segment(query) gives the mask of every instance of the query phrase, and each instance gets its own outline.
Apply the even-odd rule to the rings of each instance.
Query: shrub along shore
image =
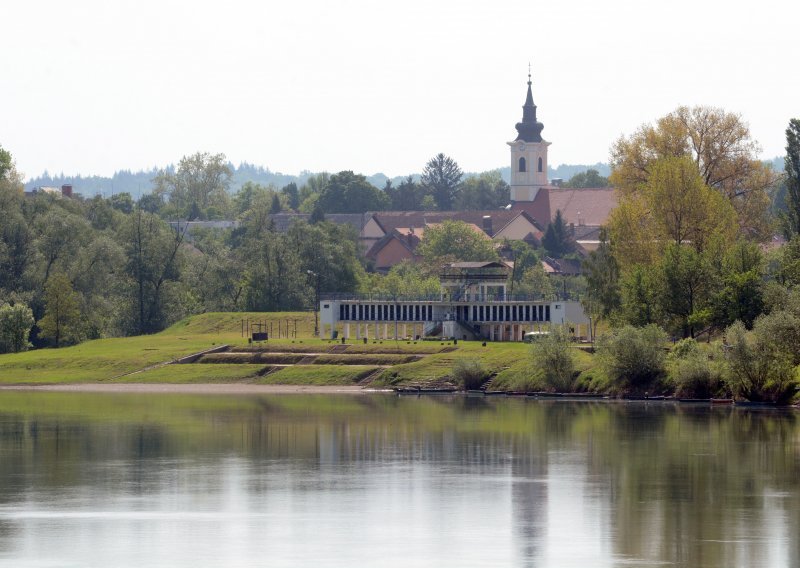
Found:
[[[689,339],[672,344],[657,327],[623,327],[598,342],[596,350],[575,344],[559,329],[534,344],[398,340],[343,342],[311,338],[313,315],[306,313],[278,313],[262,314],[216,313],[189,317],[159,334],[89,341],[77,346],[0,355],[0,385],[43,385],[93,383],[112,384],[149,383],[176,384],[357,385],[374,388],[405,387],[475,389],[498,392],[596,393],[616,397],[658,396],[692,399],[728,398],[782,404],[797,401],[798,369],[790,360],[764,356],[756,340],[738,329],[731,329],[726,342],[699,343]],[[297,337],[251,343],[243,336],[241,322],[247,319],[266,322],[298,321]],[[192,359],[191,364],[177,364],[178,360],[210,349],[214,352]]]

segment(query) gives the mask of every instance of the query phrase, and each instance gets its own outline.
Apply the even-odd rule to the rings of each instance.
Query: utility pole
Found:
[[[318,311],[320,303],[320,278],[319,274],[311,270],[307,270],[307,275],[315,277],[315,298],[314,313],[315,319],[314,334],[315,338],[319,336],[319,315]]]

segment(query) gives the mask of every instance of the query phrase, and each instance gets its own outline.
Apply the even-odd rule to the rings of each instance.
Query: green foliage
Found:
[[[781,213],[781,223],[784,234],[788,240],[800,233],[800,119],[791,119],[786,130],[786,137],[787,141],[785,163],[785,187],[786,191],[785,198],[786,210]]]
[[[415,182],[412,176],[409,176],[396,187],[392,185],[391,180],[387,180],[386,186],[384,189],[385,194],[390,198],[390,210],[417,210],[426,209],[422,200],[426,197],[425,190],[421,185]]]
[[[704,310],[710,293],[709,285],[711,285],[710,270],[703,256],[693,248],[673,243],[668,246],[665,252],[661,268],[663,278],[660,289],[661,297],[660,303],[671,329],[680,333],[685,337],[694,337],[696,331],[706,322],[710,314]]]
[[[623,275],[621,282],[621,288],[622,302],[621,315],[624,322],[637,327],[646,326],[660,320],[659,292],[660,282],[660,274],[658,270],[644,265],[635,265],[630,271]]]
[[[5,178],[7,174],[11,172],[13,165],[11,153],[1,147],[0,145],[0,179]]]
[[[437,297],[440,293],[440,284],[437,276],[425,274],[421,265],[405,261],[392,267],[385,276],[379,274],[363,272],[358,287],[358,293],[392,297]]]
[[[475,230],[465,222],[445,220],[440,224],[427,227],[422,241],[418,247],[417,252],[429,266],[437,266],[446,262],[459,261],[488,261],[497,260],[499,256],[494,247],[493,241],[483,233]]]
[[[44,300],[45,304],[45,315],[38,323],[40,330],[40,335],[44,338],[52,340],[56,348],[64,344],[74,343],[80,341],[81,329],[80,295],[74,290],[70,281],[64,273],[54,273],[45,286]]]
[[[462,184],[454,204],[456,210],[481,210],[498,209],[507,205],[510,201],[510,187],[502,178],[498,169],[467,178]]]
[[[453,363],[452,370],[452,379],[465,390],[474,390],[479,388],[488,377],[488,373],[479,358],[459,358]]]
[[[769,337],[763,333],[772,326],[766,325],[765,329],[748,332],[742,322],[736,322],[725,331],[727,346],[726,358],[728,365],[727,382],[730,389],[737,397],[756,402],[786,403],[797,393],[797,382],[790,354],[785,352]]]
[[[675,388],[674,395],[680,398],[691,398],[702,399],[711,398],[718,395],[723,388],[723,370],[718,357],[713,352],[709,353],[699,345],[691,337],[675,343],[668,358],[669,373],[670,379]]]
[[[606,231],[602,230],[600,234],[600,244],[596,250],[591,251],[583,263],[583,268],[586,275],[587,285],[586,293],[582,296],[581,301],[585,311],[592,318],[594,326],[593,334],[595,334],[597,326],[601,320],[609,320],[614,313],[620,308],[621,300],[619,267],[607,239]]]
[[[431,196],[439,210],[451,210],[461,187],[460,183],[463,173],[457,163],[451,158],[440,152],[428,161],[422,173],[421,184]]]
[[[756,317],[761,314],[764,309],[763,288],[763,260],[758,244],[740,241],[730,249],[724,257],[719,276],[720,283],[710,300],[713,323],[720,328],[727,327],[737,320],[741,321],[748,327],[752,327]]]
[[[564,327],[554,326],[548,335],[532,343],[530,350],[533,370],[542,377],[549,390],[557,392],[571,392],[574,386],[575,372],[575,366],[572,354],[571,339],[569,332]]]
[[[542,241],[542,245],[550,256],[557,258],[561,258],[565,255],[574,252],[576,246],[574,238],[563,217],[560,210],[557,210],[555,218],[548,226]]]
[[[168,198],[167,215],[170,217],[189,220],[226,218],[230,210],[230,199],[228,194],[232,173],[224,154],[197,153],[190,156],[185,156],[180,160],[177,169],[160,170],[153,181],[154,185],[153,194]]]
[[[571,177],[564,185],[565,187],[582,189],[580,188],[603,188],[608,187],[609,182],[608,178],[601,176],[597,170],[589,168],[586,172],[578,173]]]
[[[609,336],[602,337],[598,343],[598,351],[605,371],[609,378],[620,387],[641,391],[653,388],[657,380],[664,376],[666,353],[664,348],[667,337],[664,331],[658,326],[652,324],[644,327],[625,326],[615,331]]]
[[[368,182],[363,175],[355,174],[351,171],[343,171],[330,177],[327,185],[320,193],[318,204],[325,213],[362,213],[368,211],[377,211],[386,209],[389,204],[389,198],[385,193]]]
[[[29,340],[29,334],[35,322],[33,314],[30,308],[25,303],[16,303],[12,305],[5,303],[0,305],[0,353],[12,352],[15,353],[26,350],[30,347]]]
[[[287,200],[289,209],[295,211],[299,209],[300,203],[300,197],[299,190],[296,183],[292,182],[284,186],[281,190],[282,194],[285,195]]]

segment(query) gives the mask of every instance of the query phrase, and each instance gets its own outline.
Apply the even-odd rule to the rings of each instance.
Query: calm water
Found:
[[[218,397],[213,396],[0,392],[0,567],[190,567],[290,566],[345,567],[591,566],[800,567],[800,413],[645,404],[539,402],[530,400],[461,398],[400,398],[389,395]]]

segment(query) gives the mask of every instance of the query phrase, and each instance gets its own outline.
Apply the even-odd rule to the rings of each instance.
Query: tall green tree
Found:
[[[573,176],[565,183],[565,187],[581,189],[584,188],[603,188],[608,187],[609,182],[608,178],[601,176],[597,170],[589,168],[586,172],[581,172]]]
[[[362,213],[368,211],[377,211],[386,209],[389,204],[389,198],[385,193],[368,182],[365,176],[348,171],[342,171],[330,177],[328,184],[320,194],[318,203],[325,213]]]
[[[79,341],[81,333],[81,324],[80,295],[73,289],[72,284],[66,274],[58,272],[49,279],[45,286],[44,300],[45,304],[45,312],[43,318],[38,323],[41,337],[52,340],[56,348],[66,343],[71,343]]]
[[[187,220],[224,218],[229,212],[230,202],[228,191],[232,177],[232,173],[224,154],[197,153],[190,156],[183,156],[175,170],[160,170],[154,179],[154,194],[167,197],[171,209],[170,213]]]
[[[606,231],[602,230],[600,234],[600,243],[597,249],[590,252],[583,265],[587,281],[587,290],[582,299],[583,307],[592,318],[594,328],[591,334],[596,335],[597,324],[602,320],[609,320],[614,313],[618,310],[621,304],[620,281],[620,274],[619,267],[607,239]]]
[[[5,303],[0,305],[0,353],[9,352],[18,352],[26,350],[29,346],[29,335],[35,321],[32,311],[26,304],[18,302],[12,305]]]
[[[463,176],[462,170],[454,160],[443,153],[439,153],[427,162],[422,175],[421,184],[432,197],[439,210],[451,210],[461,186],[461,180]]]
[[[444,220],[441,224],[427,226],[422,240],[416,251],[429,266],[436,267],[447,262],[462,261],[490,261],[497,260],[499,256],[491,239],[481,231],[461,221]]]
[[[496,209],[506,206],[510,201],[510,187],[502,178],[498,169],[490,172],[485,172],[466,179],[462,184],[455,202],[455,209],[460,210],[479,210]]]
[[[567,254],[574,252],[576,245],[574,238],[564,220],[560,210],[557,210],[555,218],[548,226],[542,241],[542,245],[550,256],[560,258]]]
[[[800,233],[800,119],[791,119],[786,130],[786,139],[785,176],[786,194],[785,199],[786,211],[781,213],[781,221],[784,234],[788,240]]]
[[[289,208],[294,211],[298,210],[300,203],[300,195],[299,190],[295,182],[291,182],[282,188],[281,191],[286,197],[288,204]]]

